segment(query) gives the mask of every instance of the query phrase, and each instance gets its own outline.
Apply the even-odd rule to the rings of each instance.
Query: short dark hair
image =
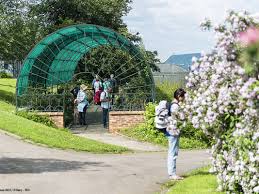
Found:
[[[185,93],[186,93],[184,89],[180,88],[178,88],[174,93],[174,98],[178,100],[180,96],[181,97],[184,97]]]

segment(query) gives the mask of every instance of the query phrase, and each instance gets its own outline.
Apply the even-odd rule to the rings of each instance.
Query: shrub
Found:
[[[0,78],[13,78],[11,77],[13,76],[8,73],[4,72],[0,72]]]
[[[33,121],[39,123],[41,123],[45,125],[50,127],[57,128],[57,127],[54,123],[49,117],[49,116],[42,115],[38,115],[35,113],[24,111],[20,111],[16,113],[17,115]]]
[[[136,138],[137,139],[141,141],[145,141],[166,146],[167,146],[168,142],[167,139],[164,134],[160,132],[155,128],[155,124],[154,120],[155,116],[155,106],[158,105],[154,103],[150,103],[146,105],[145,113],[145,123],[133,128],[123,130],[122,133],[130,137]],[[201,130],[194,129],[191,125],[186,125],[188,126],[181,131],[180,146],[183,149],[203,148],[207,148],[210,144],[210,142],[207,136],[203,134]]]
[[[213,169],[217,174],[218,181],[220,190],[225,190],[229,193],[243,193],[247,194],[259,192],[259,187],[258,183],[259,171],[258,153],[259,137],[258,128],[259,124],[258,117],[258,106],[259,84],[258,78],[259,44],[259,30],[254,30],[255,23],[248,13],[240,13],[230,12],[224,23],[215,27],[216,37],[218,38],[216,46],[212,53],[203,55],[200,59],[194,61],[190,73],[188,77],[186,102],[185,109],[186,116],[195,128],[202,128],[205,134],[215,137],[215,143],[212,147],[212,159]],[[202,25],[208,28],[209,21]],[[242,40],[245,40],[246,44],[242,44]],[[251,42],[247,43],[250,38]],[[247,59],[250,55],[251,59]],[[245,53],[245,56],[241,53]]]

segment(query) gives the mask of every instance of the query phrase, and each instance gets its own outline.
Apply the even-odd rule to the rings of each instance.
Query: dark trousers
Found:
[[[107,128],[108,115],[109,109],[107,109],[103,108],[103,124],[104,128]]]
[[[79,124],[82,125],[86,125],[86,112],[87,106],[85,106],[83,110],[83,112],[79,112]]]

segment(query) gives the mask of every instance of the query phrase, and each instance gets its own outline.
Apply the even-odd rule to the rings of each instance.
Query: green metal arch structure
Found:
[[[139,49],[125,37],[110,29],[101,26],[85,24],[80,24],[63,28],[49,35],[39,42],[31,51],[26,58],[23,64],[23,67],[18,78],[16,95],[19,97],[27,93],[29,87],[35,88],[40,87],[46,88],[61,84],[64,84],[72,80],[78,63],[82,57],[93,49],[98,47],[107,45],[113,47],[121,49],[125,51],[142,63],[145,59]],[[150,69],[148,69],[148,77],[153,78]]]

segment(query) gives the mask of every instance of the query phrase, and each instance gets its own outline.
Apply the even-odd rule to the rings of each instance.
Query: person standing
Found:
[[[100,104],[100,95],[102,91],[102,82],[100,80],[98,75],[96,75],[96,76],[92,83],[92,86],[94,90],[94,100],[95,104],[101,105]]]
[[[103,90],[108,90],[106,89],[111,88],[111,85],[107,78],[104,78],[103,86]]]
[[[106,128],[107,128],[108,116],[109,111],[110,107],[111,98],[110,95],[112,89],[110,88],[108,88],[102,92],[101,95],[100,99],[101,103],[101,105],[103,112],[103,127]]]
[[[183,178],[177,175],[176,172],[176,161],[178,154],[179,148],[180,130],[177,125],[178,121],[183,119],[181,115],[180,108],[180,103],[184,101],[185,92],[181,87],[174,92],[174,98],[172,102],[170,108],[169,106],[171,116],[169,118],[169,124],[167,127],[166,131],[166,135],[168,139],[169,144],[167,165],[168,169],[169,179],[175,180],[179,180],[183,179]]]
[[[115,95],[114,95],[117,91],[118,93],[117,88],[117,82],[115,78],[114,79],[114,74],[111,74],[110,76],[109,83],[110,81],[110,85],[112,89],[112,99],[111,103],[113,106],[114,103],[114,101]]]
[[[87,96],[85,92],[85,91],[87,88],[88,87],[83,84],[81,86],[80,84],[80,89],[77,94],[77,97],[74,102],[77,103],[77,107],[79,114],[79,124],[82,125],[86,125],[86,110],[88,106]]]

